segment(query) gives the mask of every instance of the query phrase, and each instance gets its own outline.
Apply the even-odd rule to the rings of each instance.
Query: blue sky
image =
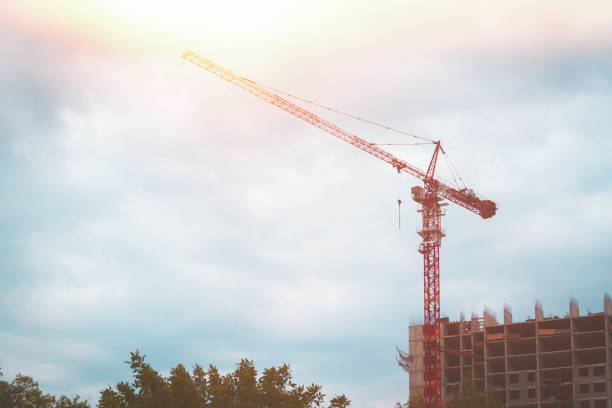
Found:
[[[407,193],[416,180],[397,176],[390,167],[180,59],[186,46],[244,76],[443,143],[468,185],[501,207],[497,216],[487,221],[451,204],[443,223],[447,234],[441,252],[441,312],[453,318],[489,307],[500,316],[505,302],[512,306],[516,321],[532,316],[536,298],[548,313],[564,315],[571,295],[579,301],[582,313],[602,311],[603,293],[612,289],[611,229],[612,29],[608,23],[612,10],[607,2],[594,2],[589,8],[566,2],[511,2],[426,5],[420,2],[369,3],[315,2],[305,5],[265,2],[258,8],[234,2],[204,6],[202,2],[151,3],[145,8],[120,2],[25,2],[0,7],[0,160],[1,222],[0,366],[7,379],[19,372],[36,377],[47,392],[75,394],[95,401],[99,389],[128,378],[127,353],[139,347],[162,372],[177,364],[212,363],[227,372],[242,357],[252,358],[259,369],[286,362],[292,365],[297,382],[323,384],[327,394],[346,393],[356,407],[389,407],[408,396],[408,376],[395,364],[395,345],[407,348],[407,325],[422,318],[422,260],[415,231],[421,219]],[[326,118],[371,141],[403,143],[405,138],[314,110]],[[411,164],[426,168],[431,149],[418,147],[393,150]],[[397,194],[403,199],[401,231],[397,229]]]

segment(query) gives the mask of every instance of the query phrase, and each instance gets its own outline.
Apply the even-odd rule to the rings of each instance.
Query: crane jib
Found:
[[[261,87],[255,82],[237,75],[225,68],[201,56],[190,50],[186,50],[182,55],[183,58],[192,63],[266,101],[319,128],[388,163],[400,171],[407,173],[421,180],[425,180],[427,176],[422,170],[404,161],[376,145],[346,131],[305,109]],[[497,205],[489,200],[482,200],[476,196],[465,191],[456,189],[436,180],[439,196],[479,215],[483,218],[489,218],[496,214]]]

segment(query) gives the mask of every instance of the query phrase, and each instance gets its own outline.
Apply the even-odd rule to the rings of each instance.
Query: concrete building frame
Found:
[[[571,300],[569,314],[564,317],[545,317],[541,305],[536,303],[535,318],[513,323],[511,310],[507,305],[504,310],[504,324],[499,324],[491,310],[485,309],[482,317],[473,316],[467,321],[462,314],[459,321],[451,321],[447,318],[441,319],[441,392],[443,401],[449,401],[454,394],[465,389],[467,383],[471,381],[479,392],[492,390],[498,392],[506,408],[612,408],[612,304],[607,294],[604,298],[604,312],[580,316],[577,301]],[[423,325],[411,325],[409,329],[410,379],[410,395],[422,394],[423,389]]]

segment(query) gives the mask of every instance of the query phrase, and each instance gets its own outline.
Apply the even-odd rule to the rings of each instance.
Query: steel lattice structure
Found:
[[[424,182],[424,188],[417,186],[412,188],[412,195],[414,200],[421,204],[422,222],[422,228],[418,233],[423,239],[418,251],[423,254],[424,262],[424,314],[423,339],[424,355],[423,359],[424,377],[424,398],[429,407],[439,406],[440,400],[440,304],[439,263],[439,249],[441,245],[441,240],[444,236],[441,226],[441,218],[445,213],[443,207],[447,204],[440,202],[438,183],[434,178],[437,159],[441,147],[439,142],[437,142]]]
[[[422,228],[418,234],[423,238],[419,250],[423,255],[424,261],[424,394],[428,407],[438,406],[440,399],[440,295],[439,272],[439,250],[444,233],[441,228],[441,217],[445,214],[443,199],[446,199],[486,219],[495,215],[498,206],[492,201],[481,199],[469,189],[456,189],[445,184],[434,178],[436,164],[439,151],[444,152],[439,141],[435,142],[436,148],[426,173],[374,144],[348,132],[278,95],[272,90],[254,81],[239,76],[225,68],[187,49],[182,56],[186,60],[311,124],[340,139],[390,164],[399,172],[405,172],[423,181],[424,187],[412,187],[412,198],[421,204]]]

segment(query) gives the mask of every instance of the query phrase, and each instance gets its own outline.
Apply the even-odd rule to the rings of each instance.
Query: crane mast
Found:
[[[445,205],[442,200],[446,199],[486,219],[495,215],[498,206],[492,201],[481,199],[468,189],[456,189],[441,182],[434,177],[439,150],[443,151],[439,141],[433,142],[436,146],[426,173],[376,145],[346,131],[305,109],[281,97],[257,82],[244,78],[188,49],[181,55],[184,59],[196,65],[295,116],[384,161],[392,166],[399,172],[405,172],[423,181],[423,187],[415,186],[411,191],[413,199],[421,205],[422,226],[418,233],[423,238],[418,250],[424,257],[424,359],[424,396],[428,407],[438,406],[441,398],[440,381],[440,297],[439,270],[439,251],[441,240],[445,235],[441,227],[441,217],[445,215]]]
[[[448,203],[440,203],[441,199],[438,195],[438,182],[433,178],[439,151],[441,147],[438,140],[424,182],[424,188],[417,186],[412,188],[413,199],[422,205],[418,211],[422,213],[422,228],[418,233],[422,238],[422,242],[419,247],[419,252],[423,254],[424,266],[424,293],[423,356],[424,398],[428,407],[438,407],[440,400],[440,297],[439,270],[439,251],[441,244],[441,239],[445,236],[441,227],[441,217],[446,214],[444,207]]]

